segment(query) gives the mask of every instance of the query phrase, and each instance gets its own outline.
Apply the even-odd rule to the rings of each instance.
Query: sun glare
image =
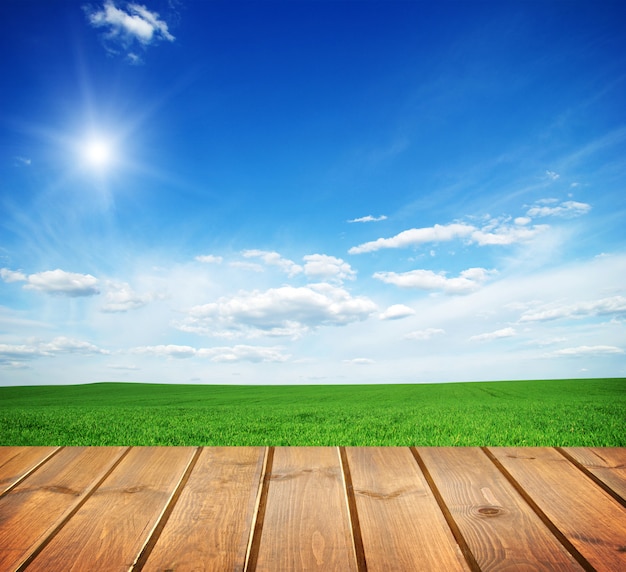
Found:
[[[88,164],[97,168],[103,168],[109,165],[113,159],[113,151],[110,144],[106,141],[102,139],[92,139],[87,142],[84,151],[84,157]]]

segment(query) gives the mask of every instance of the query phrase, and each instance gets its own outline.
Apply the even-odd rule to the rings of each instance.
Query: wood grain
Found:
[[[564,452],[569,455],[589,472],[621,498],[622,502],[626,501],[626,448],[579,448],[563,448]]]
[[[256,567],[256,571],[300,571],[319,570],[345,572],[356,570],[356,561],[338,449],[315,447],[277,447],[274,451],[273,466],[270,481]]]
[[[599,571],[611,571],[626,570],[626,510],[571,463],[554,449],[544,448],[490,448],[490,452],[539,508],[556,526],[588,561]]]
[[[248,542],[256,504],[256,498],[262,475],[264,449],[248,447],[217,447],[203,449],[180,497],[142,571],[176,570],[176,572],[193,571],[243,570]]]
[[[374,448],[345,448],[351,473],[368,571],[446,570],[451,571],[469,569],[421,472],[408,448],[378,447]]]
[[[123,447],[101,448],[72,447],[63,449],[38,470],[28,477],[0,499],[0,570],[14,570],[27,560],[48,538],[48,537],[84,499],[125,451]]]
[[[481,569],[486,572],[513,569],[564,571],[583,570],[575,560],[554,537],[539,518],[483,452],[477,448],[417,448],[419,453],[444,501]]]
[[[59,447],[0,447],[0,496],[35,469],[55,452],[59,450]]]
[[[66,525],[60,531],[29,566],[29,572],[59,570],[68,571],[84,571],[129,570],[152,532],[194,454],[194,447],[139,447],[131,449],[111,474]]]

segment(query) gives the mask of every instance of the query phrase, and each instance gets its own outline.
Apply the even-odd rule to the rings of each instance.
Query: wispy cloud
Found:
[[[469,339],[469,341],[492,341],[498,339],[511,337],[516,335],[515,328],[509,327],[490,332],[472,336]]]
[[[291,277],[300,273],[304,270],[301,266],[290,260],[282,257],[278,252],[270,251],[258,250],[252,249],[254,250],[246,250],[241,253],[246,258],[259,258],[268,266],[272,266],[277,267]]]
[[[531,217],[545,217],[552,216],[566,218],[572,218],[586,214],[592,209],[590,204],[573,201],[566,201],[554,206],[543,205],[540,203],[532,207],[527,211],[527,215]]]
[[[461,272],[459,276],[451,278],[447,278],[445,272],[436,273],[429,270],[420,269],[402,273],[390,272],[377,272],[372,276],[386,283],[395,285],[404,288],[414,288],[424,290],[440,290],[447,294],[468,294],[477,290],[493,275],[497,272],[493,270],[487,270],[483,268],[471,268]]]
[[[357,218],[346,221],[349,223],[360,223],[375,222],[379,222],[385,220],[387,220],[388,217],[385,215],[381,215],[377,217],[375,217],[371,215],[367,215],[367,216]]]
[[[474,225],[465,223],[452,223],[444,225],[436,224],[431,227],[409,229],[389,238],[381,238],[350,248],[349,254],[359,254],[377,251],[382,249],[403,248],[429,243],[446,242],[459,239],[482,246],[493,245],[509,245],[530,240],[549,227],[545,225],[538,225],[531,227],[524,225],[509,225],[496,219],[492,219],[480,228]]]
[[[156,295],[150,294],[145,294],[141,295],[135,292],[128,283],[115,282],[111,281],[107,285],[108,290],[105,297],[105,303],[100,310],[106,313],[119,313],[137,309],[143,307],[154,299]]]
[[[100,348],[89,342],[61,336],[54,338],[51,342],[35,341],[31,341],[25,344],[0,344],[0,363],[12,362],[13,360],[21,361],[44,357],[54,357],[61,354],[109,354],[109,351]]]
[[[239,345],[223,347],[205,348],[197,348],[172,344],[168,345],[146,346],[134,348],[131,352],[136,354],[149,355],[171,359],[207,358],[214,362],[251,362],[255,363],[264,362],[283,362],[288,360],[290,356],[283,353],[283,348],[279,346],[267,347],[261,346]]]
[[[26,282],[23,288],[55,295],[63,295],[71,297],[90,296],[99,294],[98,279],[89,274],[81,274],[69,272],[59,269],[27,275],[4,268],[0,270],[0,277],[6,282],[17,282],[21,281]]]
[[[623,354],[626,353],[623,349],[615,346],[603,345],[597,345],[595,346],[581,346],[561,349],[547,354],[547,357],[588,357]]]
[[[134,3],[125,3],[125,9],[117,6],[113,0],[106,0],[100,9],[95,9],[89,5],[84,7],[88,21],[93,27],[105,29],[104,39],[106,50],[115,53],[124,52],[131,63],[138,63],[142,60],[133,48],[138,45],[142,48],[154,43],[164,40],[171,42],[175,40],[174,36],[170,33],[166,22],[162,20],[157,12],[152,12],[143,5]]]
[[[546,173],[545,173],[548,178],[554,181],[560,178],[560,175],[554,171],[548,170],[546,170]]]
[[[422,330],[417,330],[409,333],[404,336],[404,339],[411,340],[421,341],[425,341],[429,340],[435,336],[441,335],[445,334],[445,330],[440,328],[429,328]]]
[[[220,264],[224,261],[222,256],[210,255],[200,255],[195,257],[195,261],[196,260],[202,263],[213,264]]]
[[[523,313],[519,322],[527,322],[546,321],[571,318],[581,318],[595,316],[618,314],[626,314],[626,297],[622,296],[615,296],[593,301],[583,301],[572,304],[555,306],[553,305],[529,310]]]

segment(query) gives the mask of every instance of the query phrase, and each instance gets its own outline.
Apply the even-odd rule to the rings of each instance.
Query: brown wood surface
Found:
[[[336,448],[290,448],[280,447],[275,449],[256,568],[259,571],[275,572],[280,570],[297,571],[319,570],[345,572],[356,570],[356,561],[339,452]]]
[[[87,572],[130,569],[165,508],[194,453],[194,448],[182,448],[134,447],[74,516],[33,561],[27,570],[47,572],[56,570]]]
[[[438,448],[234,447],[228,448],[162,447],[24,448],[0,447],[0,572],[33,571],[131,571],[170,572],[226,570],[288,572],[300,570],[391,571],[593,570],[610,572],[626,570],[626,508],[623,502],[625,449],[581,448]]]
[[[580,566],[543,524],[539,518],[488,458],[482,450],[475,448],[418,448],[418,452],[481,570],[485,571],[496,571],[512,569],[564,571],[583,570]]]
[[[54,532],[93,489],[124,452],[124,448],[77,448],[63,449],[35,472],[0,499],[0,570],[15,570],[45,542],[50,534]]]
[[[583,467],[617,494],[623,502],[626,502],[626,448],[565,448],[564,452],[570,456]]]
[[[0,447],[0,496],[36,468],[58,450],[58,447]]]
[[[256,504],[258,490],[261,482],[265,449],[261,448],[243,447],[218,447],[203,450],[179,499],[143,569],[149,571],[174,570],[178,572],[207,570],[243,570]]]
[[[365,558],[368,571],[441,570],[469,570],[468,566],[409,448],[378,447],[374,448],[346,448],[365,553]]]
[[[538,507],[589,562],[596,570],[617,571],[626,570],[626,510],[556,450],[547,448],[489,448],[493,455]]]

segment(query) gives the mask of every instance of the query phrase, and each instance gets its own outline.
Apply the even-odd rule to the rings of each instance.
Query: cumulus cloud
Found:
[[[172,359],[186,359],[196,357],[209,359],[215,362],[272,362],[283,362],[288,360],[289,356],[282,353],[282,348],[277,346],[269,347],[242,345],[238,345],[227,347],[201,348],[197,349],[192,346],[171,345],[145,346],[134,348],[131,353],[146,355],[152,355]]]
[[[4,282],[8,283],[24,281],[28,280],[27,276],[23,273],[19,271],[13,271],[3,267],[0,271],[0,277]]]
[[[390,272],[377,272],[372,276],[386,283],[395,285],[404,288],[412,288],[435,291],[440,290],[447,294],[468,294],[477,290],[487,281],[489,277],[495,274],[496,270],[487,270],[483,268],[471,268],[461,272],[458,277],[448,278],[445,272],[436,273],[432,271],[420,269],[402,273]]]
[[[377,222],[382,221],[387,219],[387,215],[383,215],[376,217],[375,217],[371,215],[369,215],[362,217],[353,219],[346,221],[349,223],[358,223]]]
[[[589,357],[610,355],[625,354],[624,350],[616,346],[600,345],[595,346],[581,346],[561,349],[547,354],[547,357]]]
[[[88,21],[93,27],[105,29],[104,39],[106,50],[118,54],[120,50],[125,52],[129,60],[133,63],[141,62],[140,56],[133,49],[137,44],[142,48],[162,40],[172,42],[176,39],[169,31],[167,23],[160,19],[158,12],[152,12],[143,5],[134,3],[127,3],[124,8],[117,7],[113,0],[106,0],[99,10],[89,6],[84,7]]]
[[[516,335],[514,328],[509,327],[490,332],[472,336],[469,339],[469,341],[490,341],[503,338],[511,337]]]
[[[566,201],[550,207],[551,200],[547,205],[545,201],[539,201],[527,211],[527,215],[531,217],[547,217],[552,216],[564,218],[571,218],[583,215],[587,213],[592,209],[590,204],[573,201]]]
[[[223,337],[233,337],[237,336],[256,337],[263,335],[276,336],[290,336],[296,338],[311,330],[321,326],[340,326],[357,321],[364,320],[376,310],[376,305],[368,298],[351,296],[349,292],[339,287],[322,283],[301,287],[285,286],[262,291],[241,292],[234,296],[223,297],[214,302],[194,307],[187,311],[187,317],[175,326],[184,331]]]
[[[283,258],[279,253],[272,251],[254,250],[246,250],[241,253],[246,258],[259,258],[268,266],[273,266],[277,267],[284,272],[290,277],[292,277],[302,272],[302,267],[289,259]]]
[[[393,248],[405,248],[433,242],[446,242],[459,239],[482,246],[489,245],[507,245],[527,241],[533,238],[541,232],[548,228],[546,225],[538,225],[531,227],[518,224],[514,226],[509,225],[502,221],[495,219],[490,219],[485,225],[480,228],[474,225],[465,223],[453,223],[445,225],[436,224],[431,227],[409,229],[389,238],[381,238],[350,248],[349,254],[359,254]]]
[[[417,330],[409,333],[404,336],[404,339],[422,341],[426,341],[436,336],[445,334],[445,330],[438,328],[428,328],[423,330]]]
[[[20,272],[16,272],[3,268],[0,272],[0,277],[6,282],[16,282],[20,281],[25,282],[24,288],[56,295],[63,295],[71,297],[91,296],[99,294],[98,281],[95,277],[89,274],[81,274],[63,271],[59,269],[32,274],[28,276]]]
[[[305,262],[304,272],[307,277],[317,280],[328,280],[340,282],[347,279],[352,280],[356,277],[356,272],[351,268],[350,264],[337,257],[321,254],[313,254],[302,257]]]
[[[548,321],[553,320],[571,318],[579,318],[626,313],[626,297],[622,296],[614,296],[598,300],[579,302],[569,305],[551,306],[528,310],[521,315],[520,322]]]
[[[195,261],[196,260],[202,263],[216,264],[220,264],[223,262],[223,258],[221,256],[209,255],[200,255],[195,257]]]
[[[15,360],[23,361],[43,357],[54,357],[61,354],[109,354],[109,351],[100,348],[89,342],[70,338],[63,336],[59,336],[49,342],[45,342],[38,340],[31,341],[25,344],[0,344],[0,363],[6,363]]]
[[[405,318],[410,316],[415,315],[415,311],[411,308],[405,305],[401,304],[390,305],[384,312],[378,315],[381,320],[397,320]]]

